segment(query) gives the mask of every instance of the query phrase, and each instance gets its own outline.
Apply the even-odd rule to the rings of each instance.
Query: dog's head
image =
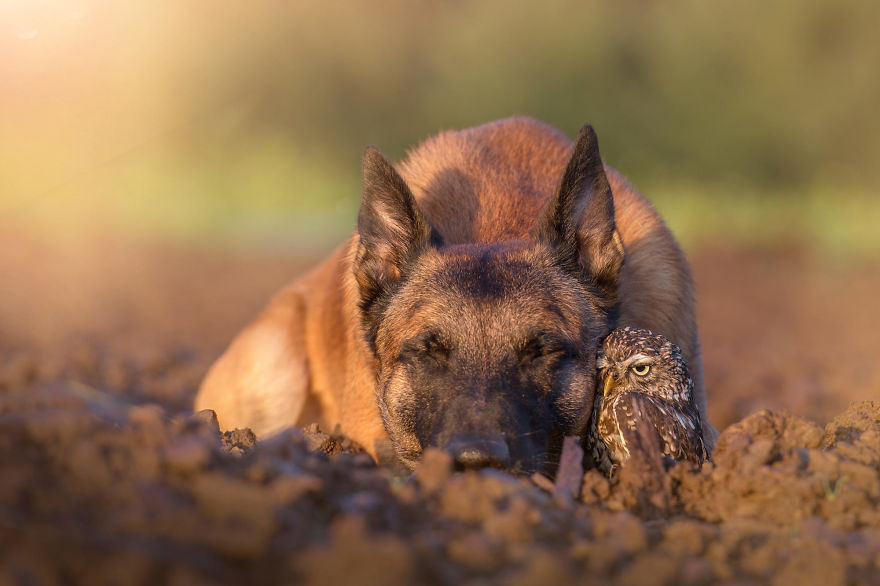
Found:
[[[592,408],[597,342],[614,327],[618,303],[617,280],[624,252],[615,227],[613,200],[592,127],[582,129],[559,185],[528,239],[486,244],[447,244],[422,214],[407,184],[377,149],[366,149],[363,164],[363,198],[358,221],[359,244],[354,265],[364,329],[378,364],[377,399],[384,424],[403,463],[414,467],[425,447],[436,446],[450,451],[460,467],[496,466],[522,471],[551,470],[558,458],[563,436],[583,434]]]

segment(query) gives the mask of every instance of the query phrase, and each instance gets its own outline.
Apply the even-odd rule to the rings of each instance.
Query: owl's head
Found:
[[[597,392],[602,393],[606,397],[611,397],[624,392],[640,392],[660,397],[668,401],[690,401],[693,391],[693,383],[679,347],[663,336],[646,329],[626,327],[614,330],[605,339],[598,353],[597,366],[600,374]]]

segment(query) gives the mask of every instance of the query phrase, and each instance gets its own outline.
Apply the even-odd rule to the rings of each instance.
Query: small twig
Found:
[[[569,508],[579,496],[584,474],[583,463],[584,452],[580,445],[580,438],[576,436],[566,436],[563,441],[563,446],[556,478],[554,490],[554,496],[557,502]]]

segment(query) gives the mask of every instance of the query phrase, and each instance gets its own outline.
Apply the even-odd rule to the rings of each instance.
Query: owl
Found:
[[[701,417],[693,398],[693,383],[679,347],[664,337],[648,330],[628,327],[616,329],[606,337],[598,353],[597,364],[599,375],[588,436],[588,453],[592,453],[594,465],[609,476],[616,467],[623,466],[631,456],[630,449],[637,445],[646,445],[638,440],[637,434],[656,431],[656,442],[665,460],[686,461],[698,465],[709,458],[702,437]]]

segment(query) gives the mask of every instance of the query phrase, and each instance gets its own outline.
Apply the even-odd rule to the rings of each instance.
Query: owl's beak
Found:
[[[615,381],[610,371],[609,371],[604,374],[603,387],[603,395],[607,396],[610,390],[612,390],[615,385]]]

